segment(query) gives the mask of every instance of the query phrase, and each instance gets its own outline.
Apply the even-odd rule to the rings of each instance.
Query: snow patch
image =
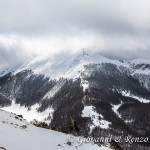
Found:
[[[89,88],[89,84],[88,81],[82,80],[81,79],[81,84],[83,88],[84,93],[85,91],[85,90]]]
[[[117,105],[112,105],[112,109],[119,118],[121,118],[121,116],[118,111],[119,108],[121,107],[122,103]]]
[[[144,103],[150,103],[150,100],[145,99],[134,95],[129,92],[125,91],[122,91],[122,95],[124,96],[133,98],[138,100],[139,102]]]
[[[131,75],[139,74],[150,75],[150,69],[145,68],[147,69],[142,70],[144,69],[140,69],[134,70],[134,71]]]
[[[122,105],[124,103],[120,102],[122,103],[117,105],[112,105],[112,109],[119,118],[122,119],[121,115],[119,114],[118,110]],[[129,124],[133,122],[133,120],[125,120],[123,121],[127,124],[128,122]]]
[[[129,124],[133,122],[133,120],[125,120],[125,123],[129,123]]]
[[[48,123],[49,123],[52,121],[50,120],[45,119],[50,115],[52,119],[54,110],[52,107],[47,109],[43,112],[38,112],[37,109],[41,106],[38,104],[36,104],[32,106],[31,107],[28,111],[28,108],[24,106],[20,106],[20,104],[16,104],[14,100],[13,99],[11,106],[1,108],[1,109],[6,111],[15,113],[21,115],[28,121],[29,121],[29,122],[34,120],[35,119],[39,121],[44,121]]]
[[[99,114],[95,111],[95,107],[93,106],[85,106],[83,111],[82,112],[82,117],[87,117],[91,118],[92,124],[90,127],[90,128],[91,133],[92,131],[95,127],[99,127],[103,129],[108,129],[110,124],[111,124],[111,123],[105,120],[104,119],[103,115]]]

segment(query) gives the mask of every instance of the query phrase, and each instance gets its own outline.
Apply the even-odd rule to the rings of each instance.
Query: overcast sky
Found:
[[[83,48],[99,52],[103,55],[108,57],[124,59],[145,58],[150,58],[150,0],[29,0],[31,1],[23,0],[0,0],[0,60],[1,64],[9,65],[15,63],[21,63],[27,59],[31,59],[34,57],[44,55],[49,55],[52,53],[59,53],[63,51],[75,52]]]

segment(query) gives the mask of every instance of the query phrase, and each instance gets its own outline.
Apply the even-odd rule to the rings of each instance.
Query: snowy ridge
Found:
[[[89,50],[84,50],[73,54],[71,53],[65,54],[67,53],[58,54],[60,55],[42,57],[38,57],[30,61],[29,60],[23,64],[15,66],[12,68],[7,70],[13,70],[15,74],[16,73],[17,73],[24,70],[30,70],[30,69],[34,71],[34,73],[39,74],[44,74],[44,75],[53,79],[59,79],[60,77],[69,78],[73,78],[73,79],[77,78],[81,76],[81,73],[84,69],[84,65],[90,64],[94,64],[109,63],[116,65],[119,69],[119,66],[122,66],[131,72],[132,75],[137,74],[144,74],[149,75],[150,73],[150,69],[148,68],[134,68],[134,66],[141,64],[143,64],[150,65],[150,60],[148,59],[137,59],[129,61],[123,61],[111,59],[104,57],[97,53],[95,53]]]
[[[8,150],[42,150],[40,149],[48,150],[50,149],[55,150],[59,150],[63,149],[68,150],[94,150],[111,150],[110,148],[103,146],[99,147],[98,145],[94,145],[89,143],[83,143],[81,146],[77,141],[77,137],[74,137],[75,142],[71,142],[71,145],[66,144],[69,140],[68,135],[58,132],[46,129],[36,127],[32,125],[20,117],[19,117],[14,114],[13,114],[0,110],[0,147],[4,148]]]
[[[14,72],[12,70],[6,69],[5,70],[1,71],[3,70],[0,70],[0,77],[1,77],[9,73],[10,72]]]
[[[100,54],[94,53],[90,51],[81,51],[83,52],[78,52],[74,54],[63,54],[52,57],[49,56],[40,58],[36,58],[30,62],[27,62],[22,65],[15,70],[15,73],[17,73],[23,70],[28,70],[30,69],[34,71],[35,73],[40,74],[44,74],[49,77],[52,78],[57,79],[61,77],[72,78],[74,78],[73,79],[78,77],[82,74],[80,74],[84,66],[84,65],[91,64],[111,63],[118,66],[122,65],[122,66],[126,67],[130,66],[126,63],[122,62],[118,60],[112,60],[108,58],[101,56]]]

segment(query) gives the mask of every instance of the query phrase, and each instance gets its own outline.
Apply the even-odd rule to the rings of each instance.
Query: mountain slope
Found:
[[[60,55],[53,58],[44,58],[32,61],[23,66],[20,66],[12,72],[5,74],[4,72],[0,79],[0,105],[2,109],[12,112],[19,112],[29,121],[36,119],[39,121],[44,121],[64,132],[69,132],[70,118],[71,117],[76,121],[80,131],[77,135],[83,135],[102,136],[106,137],[111,134],[114,138],[117,135],[122,135],[122,131],[124,135],[141,136],[149,136],[150,124],[150,110],[148,109],[150,106],[150,61],[142,59],[129,61],[113,60],[109,59],[97,54],[88,51],[84,51],[73,55],[67,54],[63,57],[65,55]],[[130,146],[134,149],[139,148],[139,144]],[[147,147],[150,143],[144,143],[145,150],[149,150]]]
[[[89,144],[85,143],[83,145],[79,145],[79,143],[77,142],[77,138],[76,136],[76,141],[74,143],[73,141],[71,146],[67,144],[69,137],[68,139],[68,135],[58,132],[46,129],[40,128],[38,128],[32,125],[23,119],[17,116],[17,115],[6,113],[8,112],[2,111],[0,109],[0,147],[6,148],[8,150],[35,150],[33,149],[40,150],[42,149],[47,150],[51,149],[56,150],[63,149],[67,150],[74,149],[99,150],[110,150],[112,149],[103,146],[99,147],[96,145]]]

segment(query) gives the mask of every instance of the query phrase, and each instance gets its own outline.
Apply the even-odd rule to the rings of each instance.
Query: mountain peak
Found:
[[[122,66],[129,69],[137,69],[137,68],[133,67],[139,64],[150,64],[150,60],[146,59],[139,59],[128,61],[123,61],[111,59],[107,58],[96,52],[90,51],[92,50],[83,49],[79,51],[73,54],[74,53],[63,53],[55,55],[52,58],[51,56],[41,57],[34,58],[33,60],[25,62],[24,64],[13,68],[16,68],[14,69],[10,69],[14,71],[14,73],[17,73],[24,70],[33,70],[34,73],[39,74],[43,74],[48,77],[55,79],[59,79],[60,77],[71,78],[76,78],[80,76],[80,73],[84,66],[90,64],[97,64],[108,63],[113,64],[117,66]],[[9,68],[7,72],[10,70]],[[138,68],[139,70],[139,65]]]

